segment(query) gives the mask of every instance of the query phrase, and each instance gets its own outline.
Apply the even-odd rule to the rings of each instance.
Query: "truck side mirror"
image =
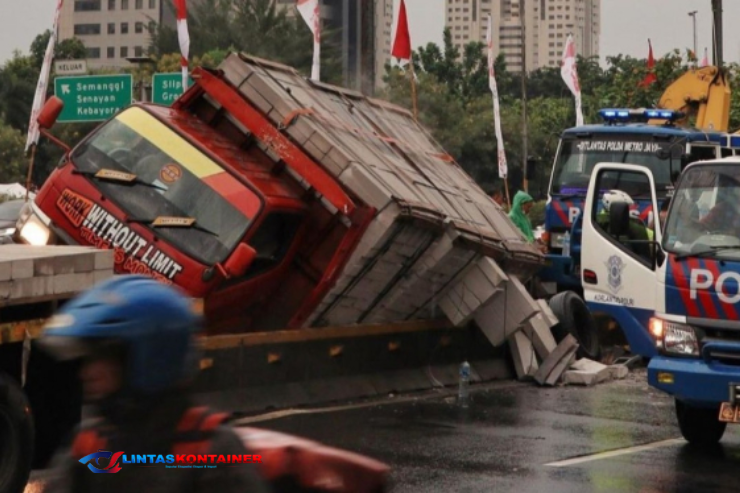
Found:
[[[230,257],[226,261],[223,266],[226,273],[231,277],[239,277],[245,274],[248,269],[256,257],[257,253],[252,247],[244,243],[240,243]]]
[[[612,204],[611,204],[609,212],[609,233],[615,236],[621,236],[629,234],[630,218],[629,204],[625,202],[617,202]]]
[[[62,111],[64,106],[63,100],[55,96],[51,96],[45,103],[36,119],[41,129],[49,129],[53,127]]]

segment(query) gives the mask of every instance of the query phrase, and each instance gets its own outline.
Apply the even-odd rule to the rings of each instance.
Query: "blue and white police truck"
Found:
[[[678,423],[684,437],[691,443],[712,444],[720,440],[728,422],[740,422],[740,156],[690,163],[682,173],[673,195],[665,222],[655,221],[651,239],[646,239],[635,225],[627,204],[612,204],[608,215],[603,215],[600,204],[602,196],[615,188],[629,190],[656,210],[663,186],[660,169],[657,174],[650,165],[599,163],[593,168],[582,212],[582,250],[580,270],[584,298],[591,312],[608,313],[618,321],[634,352],[650,357],[648,379],[651,385],[674,396]]]

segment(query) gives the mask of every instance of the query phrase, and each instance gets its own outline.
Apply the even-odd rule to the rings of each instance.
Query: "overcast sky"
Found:
[[[651,38],[656,58],[675,48],[685,49],[693,45],[692,22],[687,12],[697,10],[697,23],[699,54],[700,58],[704,47],[710,48],[711,61],[711,0],[602,0],[602,14],[601,58],[622,53],[638,57],[647,57],[647,38]],[[27,52],[34,37],[51,26],[56,0],[0,0],[0,63],[4,63],[16,49]],[[413,46],[423,45],[431,41],[441,43],[444,20],[444,0],[406,0]],[[726,61],[740,61],[740,30],[732,28],[735,19],[740,19],[740,0],[724,0],[725,40],[724,47]]]

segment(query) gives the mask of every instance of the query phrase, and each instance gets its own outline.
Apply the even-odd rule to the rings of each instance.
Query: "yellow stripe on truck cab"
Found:
[[[134,107],[127,110],[118,115],[115,119],[129,127],[167,154],[198,178],[203,178],[223,172],[225,171],[195,147],[153,116],[142,109]]]

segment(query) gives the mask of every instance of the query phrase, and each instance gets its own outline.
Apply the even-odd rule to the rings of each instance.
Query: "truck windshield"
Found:
[[[740,165],[717,165],[715,166],[704,166],[687,169],[673,198],[666,227],[663,243],[664,249],[683,257],[696,255],[703,256],[715,256],[719,258],[740,259]]]
[[[671,183],[672,172],[680,172],[681,163],[679,158],[669,159],[668,153],[671,142],[653,142],[648,135],[639,140],[641,136],[632,136],[635,140],[626,140],[603,136],[595,136],[588,139],[564,139],[556,159],[551,190],[551,194],[570,195],[585,195],[589,184],[591,174],[596,164],[603,162],[626,163],[647,166],[652,171],[658,190],[665,190]]]
[[[75,150],[72,159],[77,171],[89,177],[106,197],[124,210],[128,218],[144,224],[185,253],[208,265],[223,261],[242,238],[250,222],[249,218],[224,197],[225,193],[253,196],[252,192],[212,160],[161,122],[141,108],[129,108],[107,123]],[[197,227],[159,227],[151,221],[160,216],[187,218]],[[117,176],[127,178],[118,180],[104,179]]]

